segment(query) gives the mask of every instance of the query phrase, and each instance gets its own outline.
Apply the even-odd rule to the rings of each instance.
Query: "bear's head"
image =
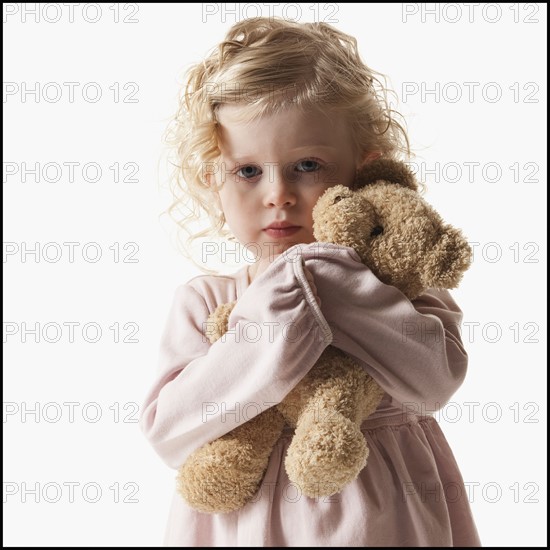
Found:
[[[461,231],[444,222],[440,215],[418,194],[418,186],[412,173],[404,163],[388,159],[379,159],[366,165],[360,170],[352,187],[337,185],[328,189],[319,199],[313,210],[313,229],[316,240],[353,248],[362,260],[382,282],[395,286],[410,299],[414,299],[429,288],[451,289],[457,287],[464,273],[471,264],[471,249]]]

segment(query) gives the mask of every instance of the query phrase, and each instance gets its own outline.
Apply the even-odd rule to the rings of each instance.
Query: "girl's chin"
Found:
[[[307,233],[298,232],[291,236],[279,239],[269,238],[264,238],[259,244],[267,248],[282,249],[286,249],[297,244],[307,244],[317,241],[312,235],[308,235]]]
[[[281,253],[298,244],[304,243],[302,239],[294,239],[292,240],[286,240],[282,242],[273,243],[269,242],[266,246],[271,250],[276,253]]]

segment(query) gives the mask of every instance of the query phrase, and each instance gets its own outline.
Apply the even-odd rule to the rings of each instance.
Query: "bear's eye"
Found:
[[[377,226],[375,227],[374,227],[371,233],[371,236],[376,236],[382,233],[383,233],[383,227],[381,226]]]
[[[339,196],[334,197],[333,201],[333,205],[334,204],[342,200],[342,197],[338,195]]]

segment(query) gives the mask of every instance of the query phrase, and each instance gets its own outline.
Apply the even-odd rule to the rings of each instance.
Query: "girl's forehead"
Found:
[[[251,123],[259,120],[268,118],[285,110],[278,105],[258,105],[251,102],[237,102],[235,103],[226,103],[222,104],[217,107],[217,120],[223,123]]]
[[[310,127],[314,128],[318,126],[323,126],[337,123],[341,117],[327,109],[321,109],[314,106],[306,108],[291,105],[271,111],[265,112],[260,111],[257,107],[244,104],[224,104],[219,106],[217,115],[218,125],[222,127],[229,128],[245,127],[248,129],[269,125],[286,127],[290,125]]]
[[[226,105],[220,112],[218,131],[219,144],[224,153],[231,158],[243,158],[254,152],[258,154],[262,152],[272,154],[283,151],[292,151],[314,147],[321,149],[332,149],[349,148],[351,135],[350,128],[343,119],[335,114],[320,113],[314,110],[304,111],[296,107],[291,107],[280,112],[261,116],[253,120],[243,120],[238,106],[232,105]]]

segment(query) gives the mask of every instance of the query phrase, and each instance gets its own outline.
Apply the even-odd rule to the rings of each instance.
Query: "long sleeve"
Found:
[[[461,311],[448,291],[431,289],[411,302],[399,289],[383,283],[365,266],[352,248],[324,243],[312,243],[308,245],[298,245],[306,266],[311,271],[321,302],[321,309],[333,333],[333,345],[352,355],[363,364],[366,370],[391,397],[415,414],[430,414],[444,406],[460,386],[465,378],[468,359],[460,338]],[[289,248],[289,255],[297,252]]]
[[[176,291],[161,341],[158,376],[141,409],[140,426],[151,445],[169,467],[178,468],[194,450],[232,430],[268,408],[280,402],[306,374],[332,340],[330,329],[317,304],[299,262],[287,262],[280,256],[261,275],[256,278],[240,298],[230,314],[227,333],[212,345],[205,334],[208,328],[206,321],[210,312],[202,295],[189,283],[181,285]]]

